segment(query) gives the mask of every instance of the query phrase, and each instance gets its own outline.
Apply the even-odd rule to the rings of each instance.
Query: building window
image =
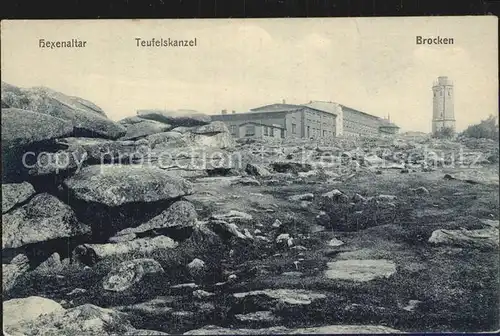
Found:
[[[264,134],[265,136],[269,135],[268,132],[269,134],[268,130],[268,126],[263,126],[264,128]]]
[[[255,125],[247,125],[245,128],[245,136],[251,136],[255,135]]]
[[[236,135],[237,131],[237,126],[235,125],[230,125],[230,131],[232,135]]]
[[[310,126],[307,126],[307,136],[309,139],[310,135]]]
[[[281,138],[285,138],[285,131],[283,128],[281,131]]]
[[[292,128],[292,134],[296,134],[296,124],[294,123],[291,124]]]
[[[323,137],[326,137],[327,133],[327,131],[325,130],[323,130]]]
[[[274,128],[272,127],[270,127],[269,131],[269,135],[272,137],[274,137]]]

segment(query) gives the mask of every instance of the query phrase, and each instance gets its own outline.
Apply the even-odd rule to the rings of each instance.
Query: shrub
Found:
[[[483,120],[478,124],[469,126],[466,130],[462,132],[463,136],[474,138],[483,138],[497,140],[499,139],[499,127],[498,122],[496,116],[490,115],[487,119]]]

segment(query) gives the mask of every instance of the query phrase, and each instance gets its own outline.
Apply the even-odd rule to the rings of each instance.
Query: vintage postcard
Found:
[[[5,335],[329,334],[436,332],[492,332],[499,329],[499,209],[498,18],[491,16],[447,17],[124,20],[6,20],[1,24],[2,238],[3,328]]]

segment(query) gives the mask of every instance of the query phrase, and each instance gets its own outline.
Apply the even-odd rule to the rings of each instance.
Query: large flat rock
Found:
[[[63,182],[64,185],[75,199],[102,204],[111,207],[119,206],[127,203],[164,201],[178,198],[192,193],[192,188],[191,183],[181,178],[176,178],[169,175],[159,168],[136,165],[110,165],[89,166],[84,168],[74,175]]]
[[[211,122],[210,116],[194,111],[178,111],[156,110],[141,110],[137,112],[138,116],[144,119],[153,120],[172,125],[173,127],[182,126],[190,127],[193,126],[199,126],[207,124]]]
[[[170,207],[148,221],[134,228],[127,228],[117,233],[117,236],[126,235],[133,233],[141,233],[156,229],[169,228],[179,228],[192,227],[195,225],[197,218],[197,213],[193,204],[187,201],[182,200],[173,203]]]
[[[8,328],[24,322],[29,322],[33,321],[41,315],[56,312],[64,311],[64,308],[58,303],[52,300],[46,298],[35,296],[31,296],[26,298],[19,298],[13,299],[3,302],[3,314],[4,328]]]
[[[45,141],[70,135],[73,131],[73,127],[72,123],[66,120],[45,114],[39,113],[33,111],[16,108],[7,108],[2,110],[2,123],[1,127],[2,133],[1,137],[2,143],[2,151],[6,149],[23,147]]]
[[[186,335],[262,335],[285,334],[375,334],[396,333],[400,333],[399,331],[388,327],[376,325],[326,325],[326,326],[302,328],[293,329],[280,326],[268,328],[256,329],[245,329],[227,328],[216,326],[206,326],[202,328],[188,331],[183,334]]]
[[[22,323],[6,328],[6,332],[13,335],[101,335],[103,336],[120,335],[133,329],[129,322],[120,314],[113,310],[103,308],[90,304],[85,304],[77,307],[65,310],[58,310],[40,316],[34,320]]]
[[[125,140],[134,140],[146,137],[147,136],[158,133],[165,132],[169,131],[172,127],[168,124],[167,124],[152,120],[143,119],[139,122],[130,124],[125,124],[126,128],[126,134],[120,139]]]
[[[37,87],[25,89],[2,83],[2,99],[11,107],[19,108],[29,110],[59,118],[71,122],[74,127],[75,134],[78,136],[84,136],[101,138],[116,139],[124,135],[126,131],[122,125],[108,119],[102,110],[94,104],[81,98],[68,96],[64,94],[48,88],[42,87]]]
[[[47,241],[60,238],[66,238],[86,234],[90,232],[90,228],[79,221],[70,206],[63,203],[55,197],[47,193],[43,193],[35,196],[26,204],[2,216],[2,248],[15,248],[34,243]]]
[[[395,263],[389,260],[381,259],[365,260],[340,260],[326,263],[328,268],[325,272],[325,276],[330,279],[339,280],[343,280],[360,282],[364,282],[380,278],[387,278],[396,272],[396,267]]]

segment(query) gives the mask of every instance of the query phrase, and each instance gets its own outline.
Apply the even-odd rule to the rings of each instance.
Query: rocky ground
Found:
[[[222,334],[383,333],[417,331],[489,331],[498,329],[499,303],[498,227],[499,223],[498,144],[482,139],[437,140],[426,138],[337,139],[326,142],[292,140],[271,142],[250,140],[234,141],[223,123],[212,122],[206,116],[164,111],[144,113],[113,123],[101,109],[88,101],[43,88],[20,89],[2,82],[2,254],[4,330],[11,335],[48,335],[97,334],[103,335]]]

